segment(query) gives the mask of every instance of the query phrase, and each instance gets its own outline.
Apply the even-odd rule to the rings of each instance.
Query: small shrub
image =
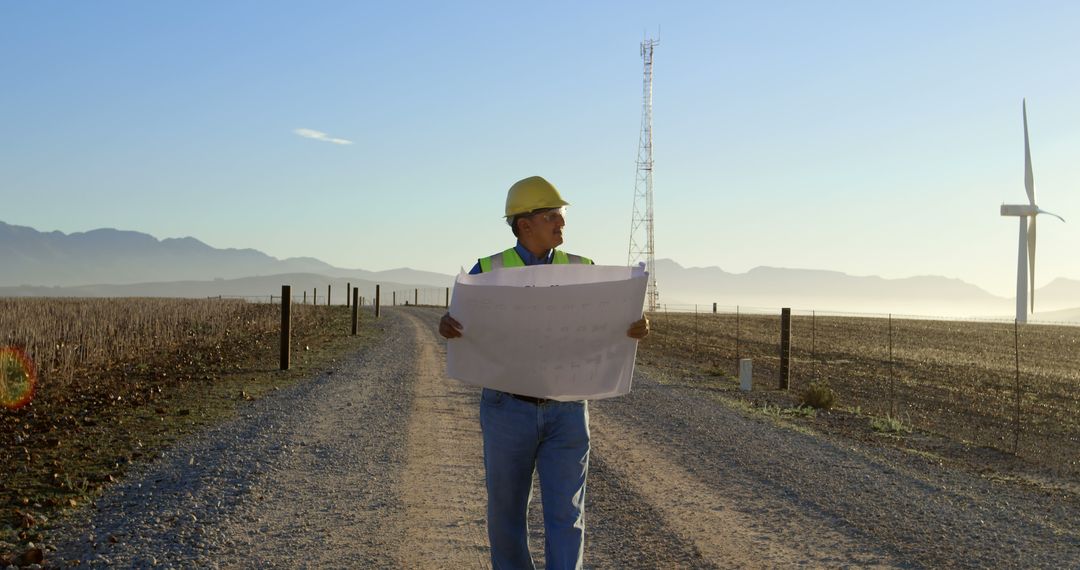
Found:
[[[816,417],[817,410],[811,407],[801,405],[796,407],[790,408],[778,406],[770,406],[767,402],[761,407],[761,412],[768,416],[775,418],[794,417]]]
[[[901,434],[911,432],[911,428],[904,424],[901,419],[887,415],[883,418],[871,418],[871,427],[876,431],[884,433]]]
[[[815,409],[831,409],[835,402],[835,393],[829,384],[823,381],[816,381],[810,383],[803,393],[802,398],[802,405],[808,406]]]

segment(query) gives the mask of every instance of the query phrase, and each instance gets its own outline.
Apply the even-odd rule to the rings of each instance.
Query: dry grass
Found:
[[[40,542],[52,518],[94,497],[103,487],[123,476],[130,464],[142,461],[184,434],[229,416],[240,403],[309,376],[349,348],[371,340],[376,333],[369,312],[365,311],[360,337],[348,336],[351,311],[343,307],[293,305],[292,371],[278,371],[280,307],[234,300],[132,299],[0,299],[0,342],[24,348],[37,364],[40,384],[32,403],[15,411],[0,407],[0,462],[6,473],[0,480],[0,558],[23,550],[28,542]]]
[[[815,317],[799,315],[792,318],[792,360],[790,390],[799,395],[814,381],[827,381],[842,404],[878,417],[904,417],[907,425],[968,443],[1012,453],[1015,439],[1017,455],[1072,476],[1080,471],[1080,340],[1080,327],[1023,324],[1019,329],[1020,384],[1017,390],[1013,324],[1005,323],[911,320],[849,317]],[[664,368],[696,385],[734,389],[738,357],[754,359],[755,391],[778,387],[780,315],[651,314],[654,332],[642,345],[640,361]],[[716,370],[726,370],[725,377],[717,379]]]
[[[184,346],[207,346],[219,344],[233,337],[256,337],[276,330],[279,319],[277,306],[253,304],[240,300],[135,298],[131,299],[86,299],[0,298],[0,345],[22,348],[36,365],[40,384],[51,389],[59,389],[75,380],[82,371],[105,365],[136,361],[160,352],[168,352]],[[308,312],[300,305],[294,312],[295,325],[302,326]]]

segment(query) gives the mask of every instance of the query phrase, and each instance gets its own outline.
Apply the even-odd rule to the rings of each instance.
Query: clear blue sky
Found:
[[[256,248],[277,257],[314,256],[339,266],[377,270],[404,266],[449,273],[513,242],[500,217],[507,187],[519,178],[539,173],[554,182],[570,202],[566,248],[610,264],[626,263],[640,116],[642,69],[638,42],[660,29],[654,74],[656,256],[740,273],[759,265],[826,269],[894,277],[932,274],[963,279],[1000,295],[1014,293],[1018,221],[998,216],[999,204],[1024,202],[1021,100],[1027,96],[1038,204],[1070,221],[1040,217],[1036,286],[1058,277],[1080,278],[1080,3],[1072,2],[547,2],[19,2],[0,0],[0,221],[67,233],[111,226],[164,237],[193,236],[215,247]],[[312,129],[354,145],[302,137],[295,130]]]

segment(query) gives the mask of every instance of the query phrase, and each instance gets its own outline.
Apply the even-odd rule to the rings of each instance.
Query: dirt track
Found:
[[[356,355],[331,374],[252,404],[243,417],[183,444],[102,497],[95,510],[72,522],[55,560],[81,560],[85,565],[236,567],[282,567],[487,568],[482,457],[477,417],[479,390],[444,378],[444,341],[434,333],[439,310],[397,309],[383,314],[384,340],[375,349]],[[888,455],[787,430],[731,410],[693,390],[656,384],[643,369],[630,396],[591,403],[594,448],[588,484],[586,566],[594,568],[676,568],[1025,566],[1074,567],[1080,564],[1080,526],[1076,500],[942,470],[918,456]],[[539,566],[543,548],[538,498],[534,492],[532,547]]]

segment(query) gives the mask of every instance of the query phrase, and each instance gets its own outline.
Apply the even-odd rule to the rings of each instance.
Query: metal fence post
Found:
[[[445,308],[448,308],[449,304],[450,296],[450,288],[448,287],[446,288],[446,292],[445,299],[446,297],[445,304]]]
[[[736,363],[741,359],[741,345],[740,341],[741,333],[740,308],[737,304],[736,309]]]
[[[332,297],[331,294],[331,285],[328,284],[327,291],[328,289],[327,296],[327,306],[330,306]]]
[[[352,306],[352,326],[351,333],[354,337],[357,333],[358,319],[358,288],[354,288],[352,291],[351,308]]]
[[[781,321],[780,356],[779,388],[785,390],[789,388],[790,372],[790,344],[791,322],[791,308],[782,308]]]
[[[280,370],[288,370],[290,367],[290,349],[291,327],[291,285],[282,285],[282,291],[281,320],[280,343]]]
[[[1014,342],[1015,364],[1015,388],[1016,402],[1014,420],[1014,432],[1013,453],[1015,454],[1018,449],[1018,440],[1020,431],[1021,399],[1021,387],[1019,361],[1018,320],[1014,320]]]
[[[380,317],[381,303],[380,289],[380,285],[376,284],[375,301],[375,308],[374,306],[375,313],[375,317],[378,318]]]
[[[346,297],[346,307],[350,306],[350,296],[352,295],[352,291],[351,282],[349,282],[348,284],[347,282]]]

